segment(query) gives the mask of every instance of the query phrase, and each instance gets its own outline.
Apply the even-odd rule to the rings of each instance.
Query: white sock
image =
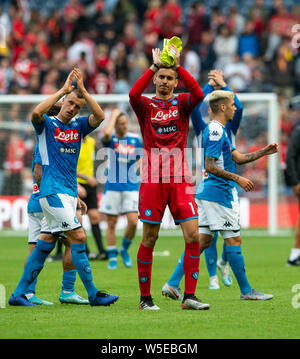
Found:
[[[225,265],[229,262],[225,261],[221,258],[219,260],[220,265],[224,266]]]
[[[300,255],[300,248],[292,248],[290,254],[289,260],[292,261],[297,259]]]
[[[24,295],[26,296],[27,300],[31,299],[34,295],[34,293],[29,293]]]
[[[210,282],[214,280],[217,280],[218,282],[218,278],[217,275],[216,275],[209,277]]]

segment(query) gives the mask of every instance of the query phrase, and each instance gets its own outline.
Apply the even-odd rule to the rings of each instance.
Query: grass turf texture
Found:
[[[232,286],[228,288],[223,285],[219,274],[221,290],[208,290],[208,276],[203,255],[200,261],[200,272],[196,295],[211,306],[209,311],[194,311],[182,310],[179,302],[161,296],[161,288],[170,276],[183,250],[183,238],[177,237],[160,237],[155,248],[156,252],[170,251],[170,256],[154,256],[152,278],[152,295],[155,302],[162,310],[156,312],[142,311],[138,309],[139,293],[135,258],[140,240],[138,235],[130,250],[134,265],[131,269],[125,268],[119,255],[117,271],[107,270],[107,261],[92,261],[91,265],[95,284],[99,288],[120,296],[119,300],[109,307],[96,307],[61,304],[58,299],[61,289],[62,267],[60,262],[46,263],[39,277],[36,296],[54,302],[54,306],[24,307],[12,307],[8,305],[7,300],[14,289],[22,273],[24,261],[27,255],[26,237],[1,237],[0,283],[6,288],[6,308],[0,308],[0,338],[58,338],[139,339],[163,339],[246,338],[300,338],[299,319],[300,309],[292,307],[292,298],[297,294],[292,292],[292,287],[300,281],[300,268],[286,267],[286,261],[293,241],[293,237],[248,237],[244,230],[243,249],[249,282],[257,290],[274,294],[274,299],[267,302],[241,301],[239,289],[234,277]],[[76,292],[86,298],[86,292],[77,274]],[[218,238],[218,253],[220,257],[223,239]],[[92,250],[96,247],[89,236],[88,243]],[[184,280],[180,286],[184,290]]]

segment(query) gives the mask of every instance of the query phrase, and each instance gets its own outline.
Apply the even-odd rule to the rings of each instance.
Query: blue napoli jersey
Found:
[[[42,169],[43,173],[40,188],[40,197],[44,197],[53,194],[64,193],[77,198],[77,164],[81,146],[82,139],[88,134],[94,130],[88,123],[88,116],[73,118],[68,124],[64,124],[55,116],[50,117],[45,115],[45,121],[38,125],[34,125],[39,145],[39,150],[42,162]]]
[[[204,164],[206,157],[215,157],[217,166],[229,172],[235,172],[235,164],[232,158],[232,152],[235,148],[231,143],[227,134],[224,126],[216,121],[211,121],[203,132],[202,139],[202,145],[204,156]],[[233,201],[232,189],[237,187],[237,184],[233,181],[224,179],[207,172],[203,169],[203,177],[201,183],[197,189],[196,198],[209,201],[217,202],[225,207],[232,208],[231,202]]]
[[[142,145],[141,141],[137,135],[128,132],[124,138],[120,138],[113,134],[109,142],[104,142],[102,139],[103,146],[113,150],[108,152],[108,159],[107,178],[104,190],[104,192],[109,191],[139,191],[139,178],[137,175],[136,161],[142,156]]]
[[[42,209],[39,202],[40,195],[38,186],[37,185],[33,175],[34,173],[34,166],[36,163],[41,164],[43,164],[42,163],[38,147],[38,145],[35,145],[33,153],[32,163],[32,167],[33,187],[33,192],[30,197],[28,202],[27,211],[29,213],[33,213],[42,212]]]

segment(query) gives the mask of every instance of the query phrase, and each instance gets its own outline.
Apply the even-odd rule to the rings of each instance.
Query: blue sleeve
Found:
[[[214,91],[214,89],[211,85],[210,86],[208,82],[203,88],[202,90],[204,95],[204,98],[209,94]]]
[[[37,144],[34,149],[33,162],[33,166],[35,163],[42,164],[41,155],[40,157],[39,148]]]
[[[222,148],[223,140],[221,137],[221,139],[217,141],[213,141],[209,140],[208,141],[205,147],[205,157],[213,157],[217,159],[219,158],[222,152]]]
[[[46,122],[47,122],[49,118],[45,113],[44,117],[44,121],[38,124],[34,124],[32,121],[32,124],[35,130],[37,135],[40,135],[42,133],[46,126]]]
[[[222,152],[222,149],[224,138],[223,134],[218,131],[216,131],[208,126],[204,133],[204,141],[205,157],[213,157],[217,159],[219,158]]]
[[[201,103],[199,104],[198,104],[191,114],[191,118],[193,126],[194,129],[197,136],[206,128],[207,124],[203,119],[200,110]],[[204,95],[204,98],[210,93],[214,90],[212,86],[207,83],[202,90]]]
[[[207,125],[205,121],[203,119],[200,110],[200,104],[192,111],[191,116],[193,127],[197,136],[205,129]]]
[[[76,120],[80,121],[83,137],[84,137],[96,129],[92,127],[91,127],[88,122],[89,116],[82,116],[84,117],[80,117]]]
[[[221,90],[230,91],[234,93],[234,101],[236,109],[233,120],[230,123],[230,128],[235,136],[239,128],[242,117],[243,111],[243,106],[242,104],[236,95],[229,86],[226,86]]]

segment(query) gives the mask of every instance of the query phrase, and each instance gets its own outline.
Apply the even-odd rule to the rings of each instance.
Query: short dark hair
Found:
[[[209,105],[213,113],[218,113],[220,109],[219,110],[219,105],[224,104],[226,104],[227,106],[229,99],[227,98],[223,98],[215,100],[209,102]]]
[[[82,92],[78,89],[76,88],[72,90],[68,95],[72,93],[74,93],[78,98],[82,99],[84,98]]]
[[[178,74],[174,67],[173,66],[169,67],[164,65],[162,65],[156,73],[161,69],[168,69],[173,70],[175,74],[175,78],[177,79],[178,78]]]
[[[117,116],[115,123],[115,127],[116,126],[120,118],[124,116],[127,118],[126,114],[122,112]]]

